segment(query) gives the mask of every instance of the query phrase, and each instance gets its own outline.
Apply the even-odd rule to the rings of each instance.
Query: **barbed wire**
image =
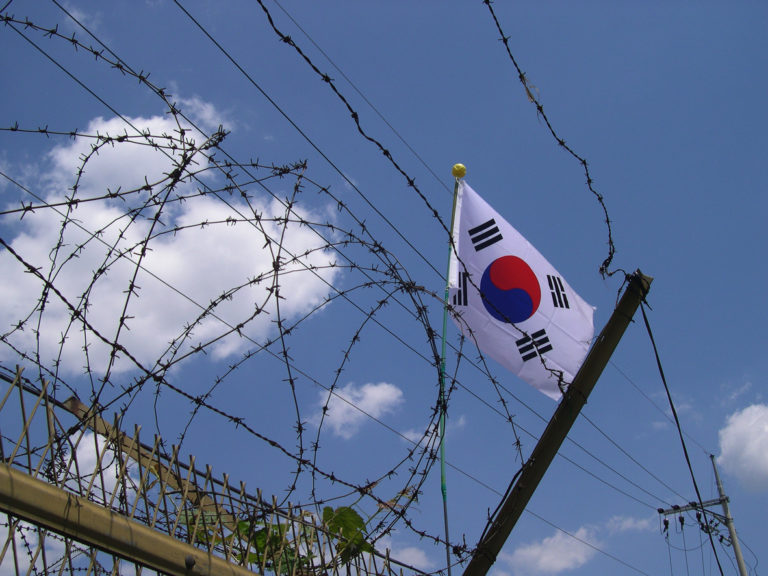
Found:
[[[516,71],[518,79],[524,88],[527,99],[535,106],[537,116],[543,120],[548,130],[559,146],[580,163],[583,169],[588,189],[597,200],[603,213],[607,234],[608,254],[599,267],[600,275],[608,278],[617,272],[621,272],[625,277],[627,272],[619,269],[610,270],[615,253],[611,221],[603,195],[594,188],[594,180],[589,168],[589,164],[587,160],[576,152],[558,133],[547,115],[534,87],[523,70],[512,52],[510,45],[510,36],[505,33],[493,7],[493,0],[482,0],[488,9],[501,40],[505,47],[508,56]]]
[[[112,67],[120,71],[124,74],[131,75],[138,79],[140,83],[147,83],[148,87],[157,93],[165,103],[176,109],[174,104],[169,104],[166,94],[161,90],[159,90],[147,81],[150,75],[142,73],[136,73],[132,68],[119,58],[107,47],[102,44],[104,50],[98,51],[102,58],[105,51],[112,55],[114,58],[110,63]],[[250,76],[234,59],[186,9],[179,5],[182,10],[195,24],[232,62],[242,74],[246,76],[253,85],[262,90],[253,80]],[[373,142],[380,150],[385,150],[383,144],[365,132],[359,122],[359,114],[351,108],[351,106],[347,100],[336,87],[332,85],[333,91],[351,112],[352,116],[356,119],[356,123],[358,130],[368,141]],[[290,38],[284,35],[275,27],[274,22],[270,21],[274,31],[284,41],[294,47],[294,48],[311,67],[316,73],[323,77],[324,82],[327,80],[327,75],[323,74],[317,67]],[[402,237],[402,233],[387,220],[375,207],[356,186],[347,180],[358,193],[365,199],[369,206],[375,210],[390,226],[396,233]],[[431,262],[406,239],[408,245],[424,260],[436,271]],[[417,187],[416,191],[439,220],[439,215],[431,206],[419,189]],[[61,8],[66,14],[81,26],[80,22],[55,0],[53,0],[55,4]],[[390,156],[389,160],[396,168],[400,172],[405,175],[407,179],[412,180]],[[73,35],[72,37],[62,37],[66,40],[76,46],[80,45]],[[46,34],[53,36],[59,35],[56,28],[45,30]],[[497,395],[502,405],[506,402],[503,395],[497,390]],[[559,371],[554,370],[545,365],[544,367],[552,372],[557,376],[562,377]],[[176,110],[183,119],[190,121],[180,110]],[[479,287],[475,285],[474,281],[470,279],[470,283],[475,289],[479,291]],[[528,336],[524,331],[515,326],[522,336]],[[93,53],[97,53],[92,47],[85,50]],[[440,221],[442,228],[447,232],[444,222]],[[519,440],[515,434],[516,444],[519,450]],[[262,4],[262,7],[269,18],[270,14]],[[449,306],[449,312],[455,315],[456,312]],[[493,385],[496,386],[495,379],[491,378]],[[449,242],[453,244],[453,239],[449,236]],[[540,358],[541,363],[545,362],[545,358]],[[27,21],[25,25],[33,25]],[[486,366],[484,372],[489,373]],[[200,130],[200,128],[193,124],[196,129]],[[342,176],[346,178],[340,170],[339,172]],[[273,101],[269,100],[276,106],[278,106]],[[97,38],[89,32],[94,39]],[[510,422],[512,418],[507,418]],[[326,156],[326,160],[330,161]]]
[[[113,134],[85,134],[78,130],[25,129],[14,124],[6,132],[49,137],[57,136],[77,142],[91,139],[91,147],[82,155],[67,194],[53,201],[22,202],[20,206],[3,212],[26,219],[39,218],[55,209],[61,216],[60,226],[44,266],[14,249],[11,240],[0,239],[2,246],[43,288],[35,306],[1,338],[24,359],[36,365],[41,376],[51,376],[58,385],[69,334],[81,330],[84,371],[90,383],[89,401],[103,410],[117,409],[124,414],[148,383],[182,396],[196,407],[214,413],[297,462],[290,493],[303,470],[310,470],[313,480],[323,478],[369,498],[386,513],[376,537],[383,537],[401,520],[421,537],[431,537],[407,517],[408,505],[416,498],[434,460],[435,426],[427,425],[423,443],[419,442],[379,478],[362,484],[345,480],[304,457],[304,430],[298,402],[294,400],[298,444],[295,451],[246,424],[246,420],[210,404],[211,391],[203,396],[190,394],[171,382],[168,371],[185,360],[213,349],[222,340],[244,330],[271,303],[281,301],[281,278],[295,272],[290,267],[305,260],[315,252],[344,251],[352,264],[328,261],[326,267],[307,266],[303,269],[316,275],[321,268],[343,268],[348,272],[376,274],[376,282],[366,280],[359,289],[338,289],[339,297],[347,298],[366,287],[380,289],[390,283],[392,287],[364,317],[344,355],[330,390],[331,394],[363,330],[395,296],[410,299],[415,319],[428,325],[425,303],[421,301],[420,290],[378,241],[364,239],[353,230],[303,217],[293,205],[301,190],[304,165],[297,165],[240,183],[232,171],[245,166],[218,162],[212,158],[227,134],[222,131],[198,147],[183,126],[177,108],[171,105],[167,111],[178,129],[172,134],[131,133]],[[140,275],[153,248],[166,237],[187,234],[196,229],[231,227],[241,223],[258,228],[272,263],[272,271],[224,291],[188,322],[151,363],[123,342],[134,321],[132,307],[142,291]],[[243,188],[288,176],[295,178],[294,197],[287,202],[284,215],[266,218],[252,210],[251,215],[202,220],[182,225],[163,221],[174,208],[216,195],[248,197]],[[85,194],[88,168],[105,148],[118,149],[139,144],[157,153],[164,153],[169,165],[160,179],[145,177],[141,186]],[[269,288],[252,315],[201,342],[191,343],[192,333],[241,291],[258,283],[268,283]],[[92,301],[102,280],[127,262],[131,271],[124,280],[123,293],[112,331],[100,330],[92,320]],[[58,287],[62,278],[78,259],[98,247],[103,236],[110,236],[91,279],[75,297]],[[80,223],[75,214],[89,204],[114,206],[117,202],[124,206],[115,218],[72,246],[69,233]],[[278,336],[260,345],[260,350],[270,350],[283,359],[289,387],[296,378],[287,340],[300,323],[287,323],[278,304],[270,309]],[[44,336],[47,310],[62,304],[69,314],[51,370],[46,367]],[[292,227],[319,229],[324,241],[307,253],[293,254],[287,248],[287,236]],[[392,477],[411,460],[416,460],[400,493],[411,496],[396,501],[373,493],[379,480]],[[23,24],[24,28],[41,31],[51,38],[61,38],[55,28],[40,28],[27,19],[19,21],[4,15],[5,25]],[[30,323],[34,322],[34,346],[26,351],[15,339]],[[141,374],[131,383],[118,384],[126,359]],[[106,365],[98,378],[97,344],[105,347]],[[211,188],[205,181],[217,169],[226,184]],[[364,265],[359,255],[369,253],[378,264]],[[111,61],[111,66],[122,74],[129,74],[119,62]],[[66,388],[84,393],[72,380]],[[138,238],[127,239],[148,222]],[[74,46],[83,47],[72,37],[65,39]],[[263,169],[259,165],[249,164],[248,169]],[[339,209],[349,213],[345,205],[337,203]],[[331,303],[328,298],[314,310]],[[370,235],[362,223],[360,233]],[[266,227],[277,227],[276,234]]]
[[[388,251],[347,204],[307,176],[307,162],[299,161],[284,165],[237,161],[223,148],[228,134],[222,128],[210,135],[190,120],[168,92],[149,81],[149,73],[135,71],[109,51],[91,47],[53,28],[3,14],[0,18],[6,26],[37,32],[48,39],[62,41],[123,76],[133,78],[161,99],[174,131],[155,133],[135,127],[110,134],[22,127],[16,123],[0,131],[7,134],[90,143],[76,167],[68,191],[43,197],[26,187],[19,189],[35,198],[0,213],[27,221],[55,214],[60,218],[58,233],[48,249],[47,262],[15,248],[13,241],[0,238],[3,247],[41,287],[39,299],[0,340],[15,356],[36,366],[39,376],[80,394],[85,393],[80,376],[64,375],[70,336],[81,332],[83,374],[90,388],[88,400],[102,411],[116,410],[124,414],[153,388],[156,428],[164,425],[156,404],[163,389],[186,401],[192,409],[180,433],[182,442],[201,413],[211,414],[291,460],[295,466],[285,496],[293,494],[306,471],[310,478],[309,504],[318,506],[335,498],[318,490],[319,481],[342,486],[348,496],[366,498],[376,510],[385,511],[370,531],[374,541],[386,536],[401,523],[419,536],[443,544],[443,539],[420,528],[409,513],[436,459],[437,399],[426,410],[422,435],[398,459],[374,479],[362,482],[345,477],[319,465],[320,439],[330,402],[348,401],[339,390],[342,376],[364,336],[374,326],[384,329],[394,341],[416,355],[438,377],[436,334],[427,314],[430,302],[442,307],[442,298],[414,282],[396,256]],[[245,226],[253,230],[271,260],[264,271],[209,295],[205,304],[146,265],[154,249],[170,238]],[[296,445],[292,450],[271,433],[263,433],[248,419],[214,402],[215,392],[263,356],[280,362],[292,399]],[[176,328],[169,341],[146,358],[126,342],[134,320],[131,309],[142,296],[141,278],[159,279],[182,301],[192,303],[197,310]],[[356,320],[328,384],[313,374],[312,363],[292,352],[293,337],[331,305],[346,303],[354,308]],[[142,148],[161,156],[166,165],[161,176],[144,174],[141,184],[112,189],[88,189],[88,170],[104,151]],[[175,383],[174,369],[215,350],[230,337],[246,341],[248,349],[208,382],[205,390],[192,392]],[[284,311],[285,285],[303,274],[321,283],[328,292],[302,315],[295,317]],[[125,265],[131,272],[124,279],[112,331],[101,330],[94,311],[100,288]],[[456,365],[447,396],[463,385],[458,378],[459,366],[467,361],[487,376],[501,404],[500,416],[511,425],[521,463],[520,440],[503,389],[492,376],[481,353],[476,361],[463,353],[463,336],[456,351]],[[323,391],[322,415],[312,442],[305,441],[307,427],[295,384],[302,377]],[[424,337],[424,348],[413,346],[414,339],[401,337],[382,312],[392,303],[403,309]],[[253,310],[233,321],[225,319],[226,305],[253,287],[269,286]],[[66,276],[86,254],[101,250],[91,276],[77,292],[66,291]],[[68,316],[52,361],[46,359],[49,311],[57,305],[66,307]],[[227,216],[201,218],[181,224],[176,216],[185,207],[211,200],[227,212]],[[336,209],[340,222],[299,209],[307,187]],[[88,206],[119,208],[110,220],[91,230],[77,215]],[[446,231],[445,223],[379,141],[364,132],[357,116],[353,116],[359,132],[399,169]],[[307,251],[292,251],[289,243],[296,229],[315,233],[316,243]],[[249,328],[268,315],[274,331],[258,338],[249,333]],[[281,209],[266,215],[253,188],[277,202]],[[220,329],[199,342],[194,336],[213,320]],[[450,544],[459,561],[467,555],[468,548],[462,541]],[[407,476],[397,491],[381,486],[397,475]],[[288,197],[277,191],[275,183],[290,180]],[[18,337],[30,329],[35,334],[30,348]],[[342,271],[344,282],[328,280],[328,271]],[[74,244],[69,237],[75,229],[83,235]],[[326,264],[310,263],[313,256],[320,256]],[[125,358],[132,364],[132,372],[125,369]],[[158,308],[169,305],[157,299]]]
[[[285,34],[278,29],[269,11],[262,0],[257,0],[271,27],[280,40],[294,49],[307,64],[330,88],[336,97],[343,103],[354,123],[359,134],[366,140],[375,146],[389,162],[403,177],[408,185],[418,196],[427,208],[432,216],[439,224],[447,235],[450,227],[443,221],[438,210],[434,208],[424,193],[415,182],[415,178],[409,175],[401,165],[394,157],[391,151],[378,139],[370,134],[363,128],[358,111],[353,108],[349,101],[338,88],[332,78],[321,70],[290,36]],[[178,0],[173,1],[181,8]]]
[[[65,305],[70,315],[67,328],[64,332],[54,365],[59,369],[68,332],[76,325],[82,326],[85,334],[84,351],[92,347],[91,336],[108,347],[108,362],[99,387],[91,389],[91,402],[100,404],[102,412],[122,401],[119,409],[123,413],[148,381],[154,382],[181,395],[194,404],[225,418],[295,460],[297,464],[296,476],[305,468],[311,469],[313,478],[320,477],[345,486],[368,497],[380,478],[363,485],[346,481],[302,456],[304,449],[300,441],[297,454],[247,425],[243,419],[217,408],[205,400],[206,396],[193,396],[167,380],[169,369],[191,356],[205,352],[224,338],[242,330],[274,299],[280,299],[279,277],[282,271],[300,257],[284,252],[285,235],[290,223],[310,225],[308,221],[289,217],[258,218],[265,240],[277,247],[271,255],[274,274],[262,276],[230,289],[212,300],[206,309],[184,327],[152,366],[144,362],[120,340],[132,317],[129,312],[130,301],[139,293],[138,272],[151,244],[166,234],[173,234],[192,229],[237,224],[237,218],[215,222],[207,221],[156,231],[152,225],[144,238],[124,248],[113,244],[86,289],[77,301],[71,300],[56,285],[57,276],[96,239],[96,233],[66,254],[61,253],[65,245],[65,227],[75,219],[65,211],[65,217],[55,245],[51,251],[51,265],[47,272],[21,255],[9,242],[0,236],[0,245],[43,285],[43,294],[28,317],[36,316],[34,353],[25,355],[39,366],[44,364],[41,336],[46,302],[55,298]],[[105,335],[89,319],[90,295],[100,278],[127,255],[139,256],[133,263],[134,273],[128,277],[123,302],[119,309],[118,327],[114,336]],[[252,315],[204,342],[184,347],[196,327],[200,326],[209,315],[240,290],[264,280],[271,281],[272,285]],[[192,158],[188,155],[182,158],[178,175],[171,173],[163,184],[162,198],[156,194],[124,213],[129,219],[118,237],[124,237],[129,227],[136,226],[137,218],[150,205],[160,206],[149,216],[157,227],[160,220],[158,212],[165,207],[174,188],[190,177],[189,166]],[[119,356],[126,358],[143,374],[114,397],[105,398],[106,384],[111,384]],[[262,350],[277,345],[276,354],[284,359],[288,378],[294,379],[286,339],[299,324],[284,325],[280,313],[276,311],[278,335],[263,345]],[[434,447],[426,449],[418,443],[406,456],[381,477],[392,477],[404,463],[416,457],[427,463],[434,461]],[[352,346],[357,342],[364,327],[390,299],[386,296],[364,319],[344,355],[331,391],[350,356]],[[390,266],[383,271],[395,285],[390,293],[416,293],[416,286],[400,277],[396,266]],[[315,250],[326,250],[335,244],[366,246],[364,242],[350,231],[339,242],[326,244]],[[282,224],[282,237],[272,239],[263,227],[267,222]],[[20,321],[9,333],[3,334],[2,341],[6,342],[16,333],[24,330],[26,322]],[[85,354],[86,373],[91,374],[95,372],[91,355]],[[41,205],[31,212],[22,208],[15,211],[24,215],[39,213],[45,206]],[[425,466],[418,466],[410,475],[425,477]],[[64,203],[69,211],[78,205],[75,197]],[[390,499],[373,497],[382,508]],[[79,174],[83,173],[92,156],[86,156]],[[384,254],[382,247],[370,248],[369,253]],[[203,198],[205,194],[187,195],[183,199]],[[302,421],[296,401],[297,423]],[[129,198],[132,194],[125,191],[121,199]],[[303,438],[303,429],[299,429],[296,435]],[[342,293],[349,297],[350,289]],[[300,256],[305,258],[310,254],[306,252]],[[422,530],[420,536],[428,536]],[[416,493],[419,489],[408,489]]]

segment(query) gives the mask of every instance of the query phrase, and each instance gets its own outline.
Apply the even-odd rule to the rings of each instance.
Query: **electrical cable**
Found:
[[[416,254],[441,278],[442,274],[427,257],[406,238],[403,234],[362,192],[326,154],[320,148],[277,103],[268,94],[222,45],[212,36],[200,22],[193,17],[189,11],[180,4],[178,0],[172,0],[179,8],[219,50],[236,68],[289,123],[302,137],[333,169],[350,186],[354,189],[357,193],[369,206],[409,247]]]
[[[272,0],[277,7],[281,10],[352,88],[375,113],[427,170],[430,174],[450,192],[450,190],[418,153],[401,135],[396,129],[383,115],[377,108],[322,48],[308,33],[295,18],[278,0]],[[585,419],[602,435],[632,461],[653,478],[672,492],[682,498],[682,496],[640,463],[621,447],[591,420],[584,414]],[[634,483],[609,466],[605,465],[612,471],[637,487]],[[589,451],[576,444],[589,455],[595,457]],[[540,415],[536,415],[543,419]]]
[[[89,92],[94,93],[92,91]],[[130,124],[130,123],[129,122],[129,124]]]
[[[318,44],[286,9],[278,0],[271,0],[291,21],[351,87],[406,147],[421,164],[447,192],[452,193],[451,189],[445,183],[427,163],[422,157],[404,138],[400,133],[344,72]]]
[[[629,459],[650,476],[681,499],[685,500],[685,497],[678,492],[637,460],[616,442],[585,414],[582,411],[582,417],[599,433]]]
[[[499,415],[504,416],[502,414]]]
[[[176,4],[193,22],[214,44],[236,67],[268,100],[272,105],[277,107],[278,111],[286,117],[290,121],[286,114],[276,105],[276,103],[269,98],[266,93],[253,79],[244,69],[218,41],[206,30],[204,26],[187,11],[177,0],[173,0]],[[301,131],[291,120],[291,124],[300,132],[300,134],[307,139],[319,153],[320,151],[308,138],[303,131]],[[300,28],[300,27],[290,15],[286,13],[293,22]],[[335,168],[337,167],[328,159],[324,156],[325,159]],[[282,10],[283,8],[279,4],[278,5]],[[618,474],[623,477],[623,476],[614,470]],[[315,44],[310,38],[310,42],[311,41]],[[349,80],[345,76],[345,79]],[[308,34],[307,37],[309,38]]]
[[[634,382],[625,371],[621,369],[618,365],[611,361],[610,363],[628,383],[670,423],[674,425],[675,423],[673,418]],[[686,431],[683,431],[684,435],[701,449],[704,454],[708,456],[712,452],[706,448],[695,438]]]
[[[657,366],[668,400],[676,426],[683,451],[700,507],[704,509],[703,502],[693,470],[680,423],[664,373],[659,354],[645,309],[645,303],[641,301],[641,309],[647,333],[651,342]],[[712,536],[710,533],[709,538],[713,552],[714,553],[721,576],[724,576],[722,567],[719,560]]]
[[[611,485],[590,472],[582,467],[571,460],[569,459],[570,462],[580,468],[587,473],[591,475],[602,482],[606,483],[607,485],[611,486],[615,489],[631,498],[636,499],[619,489],[614,486]],[[83,85],[78,81],[89,93],[95,97],[103,104],[109,108],[112,112],[121,117],[117,111],[106,103],[104,100],[99,97],[92,91]],[[57,63],[56,64],[66,72],[67,71]],[[38,46],[33,43],[34,46],[40,50]],[[645,503],[643,503],[647,506],[651,506],[649,504]],[[58,3],[54,1],[58,6]],[[73,79],[77,80],[77,79],[73,77]],[[613,469],[609,467],[609,469],[613,470]],[[126,120],[125,118],[122,119]],[[596,460],[600,461],[599,459]],[[638,502],[640,502],[639,499]]]
[[[90,94],[96,98],[100,102],[106,106],[119,117],[120,117],[129,125],[130,125],[139,133],[138,129],[134,126],[126,119],[123,117],[112,107],[79,80],[70,73],[54,59],[32,41],[22,34],[26,40],[34,46],[50,60],[56,64],[61,69],[74,80]]]
[[[591,543],[575,535],[556,526],[537,514],[527,509],[525,511],[541,521],[555,528],[566,535],[618,563],[638,573],[647,576],[651,576],[644,571],[605,551]]]

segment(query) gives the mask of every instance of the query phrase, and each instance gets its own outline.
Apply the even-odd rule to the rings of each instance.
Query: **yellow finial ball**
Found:
[[[453,166],[452,170],[452,174],[455,178],[459,179],[464,177],[466,174],[466,167],[462,164],[458,163]]]

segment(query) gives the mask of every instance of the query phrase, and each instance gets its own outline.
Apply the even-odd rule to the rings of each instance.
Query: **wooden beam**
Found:
[[[253,576],[255,573],[139,523],[77,495],[16,470],[6,463],[0,463],[0,510],[29,522],[46,528],[114,555],[172,576]]]

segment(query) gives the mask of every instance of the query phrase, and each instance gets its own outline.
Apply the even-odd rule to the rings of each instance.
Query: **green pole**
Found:
[[[446,276],[446,283],[444,297],[444,309],[441,346],[439,404],[440,413],[439,418],[441,487],[443,506],[447,571],[449,576],[451,576],[451,566],[447,498],[445,443],[445,437],[447,402],[445,395],[445,375],[446,339],[450,285],[450,264],[452,256],[455,213],[459,183],[466,173],[466,169],[461,163],[453,166],[452,173],[455,178],[450,233],[448,266]]]

